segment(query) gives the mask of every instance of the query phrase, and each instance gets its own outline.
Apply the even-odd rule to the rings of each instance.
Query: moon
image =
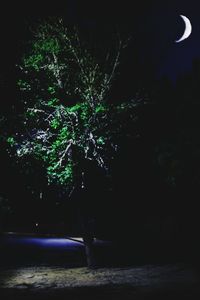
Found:
[[[192,26],[190,21],[186,16],[182,15],[179,16],[183,19],[183,20],[185,24],[185,30],[181,38],[175,41],[177,43],[178,43],[186,39],[191,35],[192,31]]]

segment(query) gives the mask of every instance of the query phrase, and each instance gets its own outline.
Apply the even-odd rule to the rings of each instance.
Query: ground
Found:
[[[193,266],[179,263],[180,264],[156,265],[150,265],[119,268],[102,268],[91,270],[85,267],[79,268],[47,267],[43,266],[37,267],[26,267],[11,269],[3,269],[0,274],[0,291],[1,299],[85,299],[133,299],[200,299],[200,278],[197,271]]]

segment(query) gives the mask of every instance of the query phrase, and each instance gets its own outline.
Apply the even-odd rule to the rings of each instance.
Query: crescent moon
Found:
[[[183,19],[183,20],[185,24],[185,30],[181,38],[175,41],[177,43],[178,43],[186,39],[191,35],[192,31],[192,26],[190,21],[186,16],[182,15],[179,16]]]

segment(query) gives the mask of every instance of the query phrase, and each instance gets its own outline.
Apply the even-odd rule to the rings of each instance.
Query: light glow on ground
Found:
[[[81,238],[71,238],[43,237],[24,236],[12,235],[10,233],[6,239],[6,243],[8,243],[14,245],[34,246],[43,247],[68,248],[78,248],[83,247],[83,243]]]

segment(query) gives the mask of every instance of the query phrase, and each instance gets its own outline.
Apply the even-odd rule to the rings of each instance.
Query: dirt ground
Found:
[[[200,277],[195,268],[189,265],[181,264],[173,264],[169,265],[150,265],[121,268],[103,268],[91,270],[85,267],[79,268],[66,269],[61,267],[30,267],[14,269],[7,269],[1,270],[0,277],[0,295],[2,300],[11,299],[103,299],[180,299],[200,299]]]

